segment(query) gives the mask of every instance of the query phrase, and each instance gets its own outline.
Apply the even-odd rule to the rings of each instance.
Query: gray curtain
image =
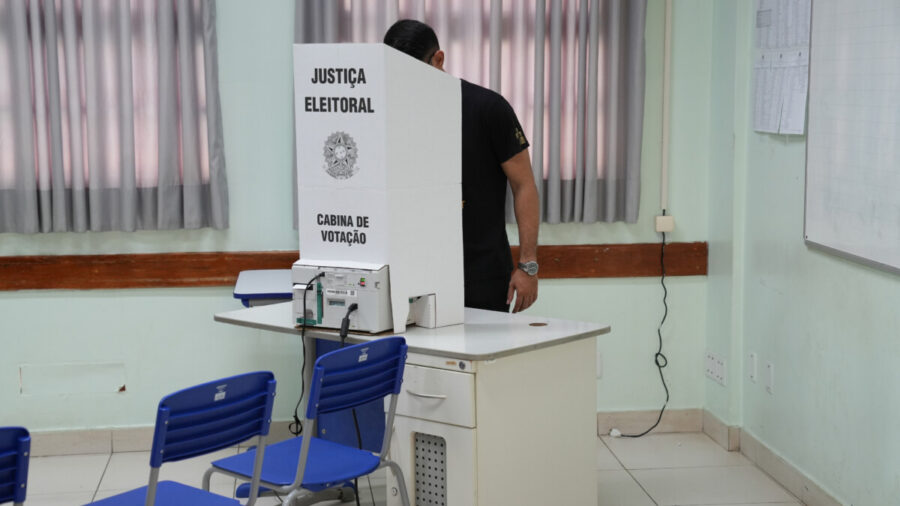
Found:
[[[218,81],[215,0],[81,0],[1,0],[0,5],[0,232],[36,233],[41,232],[198,228],[203,227],[228,228],[228,202]]]
[[[535,93],[535,130],[539,132],[545,114],[549,117],[542,140],[535,135],[533,161],[536,173],[544,175],[541,189],[544,221],[551,223],[568,222],[622,221],[633,223],[637,222],[640,197],[640,174],[645,78],[645,38],[646,0],[591,0],[577,3],[551,0],[548,13],[538,1],[535,25],[548,24],[549,51],[544,56],[545,46],[536,45],[536,61],[549,61],[545,73],[535,72],[536,80],[549,81],[548,94]],[[539,154],[546,148],[546,155]]]
[[[531,142],[532,164],[542,203],[542,220],[549,223],[611,221],[637,222],[640,197],[640,175],[645,69],[645,0],[295,0],[295,42],[380,42],[386,29],[398,18],[420,19],[434,28],[448,57],[444,67],[449,73],[500,92],[513,106]],[[507,197],[507,218],[513,220],[512,199]]]

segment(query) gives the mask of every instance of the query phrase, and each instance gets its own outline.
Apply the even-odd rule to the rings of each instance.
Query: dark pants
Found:
[[[504,312],[509,312],[509,305],[507,302],[507,298],[510,276],[504,277],[465,282],[465,307]]]

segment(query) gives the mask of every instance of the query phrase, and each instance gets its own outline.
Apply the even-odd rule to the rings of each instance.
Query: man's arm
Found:
[[[500,165],[509,181],[514,201],[514,208],[519,234],[519,257],[518,262],[536,261],[537,240],[539,227],[539,198],[533,175],[528,150],[524,149],[505,162]],[[516,267],[513,272],[509,286],[507,304],[512,303],[514,292],[516,295],[516,302],[512,312],[519,312],[531,306],[537,300],[538,282],[537,276],[531,276]]]

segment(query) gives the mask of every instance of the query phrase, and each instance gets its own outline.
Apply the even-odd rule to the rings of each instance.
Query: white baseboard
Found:
[[[107,454],[112,452],[112,435],[110,430],[97,429],[95,430],[80,430],[43,432],[31,431],[31,457],[83,454]]]
[[[597,429],[598,435],[603,436],[609,435],[610,430],[615,428],[624,434],[638,434],[644,432],[654,424],[659,416],[659,410],[647,411],[597,412]],[[703,424],[703,409],[677,409],[673,410],[667,409],[663,414],[660,424],[651,433],[692,432],[701,432]]]
[[[124,428],[58,431],[32,432],[32,457],[83,454],[103,454],[123,452],[149,451],[152,443],[153,426]],[[655,411],[637,411],[597,413],[598,435],[608,435],[610,430],[615,427],[624,433],[639,433],[644,431],[655,423],[660,412]],[[652,433],[683,432],[699,432],[704,429],[704,411],[700,409],[683,409],[679,410],[666,410],[658,427]],[[271,423],[269,442],[275,442],[291,437],[288,427],[289,421]]]
[[[133,427],[127,428],[32,432],[31,456],[36,457],[82,454],[105,454],[123,452],[149,451],[151,447],[153,434],[153,427]],[[268,442],[277,442],[291,437],[288,427],[289,422],[272,422]]]
[[[703,432],[728,451],[739,451],[751,461],[797,497],[807,506],[843,506],[839,502],[812,480],[740,427],[727,425],[714,415],[703,409],[678,409],[665,411],[658,427],[652,433]],[[150,451],[153,427],[32,432],[31,456],[35,457],[80,454],[106,454],[116,452]],[[626,434],[641,433],[654,424],[659,414],[657,410],[647,411],[597,412],[597,435],[606,436],[613,427]],[[277,442],[291,437],[287,421],[271,423],[269,442]]]
[[[737,426],[730,426],[726,424],[714,415],[708,411],[704,410],[703,415],[702,431],[723,448],[728,451],[738,451],[740,448],[740,439],[741,429]]]
[[[704,432],[721,446],[728,451],[738,451],[740,442],[740,428],[735,426],[729,426],[707,411],[700,409],[665,410],[659,425],[651,433]],[[653,425],[659,416],[659,411],[648,411],[598,412],[597,423],[598,435],[603,436],[608,435],[611,429],[615,428],[626,434],[635,434],[643,432]]]
[[[741,453],[790,492],[800,499],[805,506],[842,506],[841,502],[837,500],[807,476],[775,453],[744,429],[740,433],[740,445]]]
[[[842,506],[842,504],[806,475],[784,460],[746,431],[737,426],[729,426],[708,411],[699,409],[666,410],[659,425],[652,433],[689,432],[703,432],[725,449],[729,451],[739,451],[759,468],[797,497],[807,506]],[[597,416],[598,435],[606,436],[613,427],[627,434],[641,433],[655,423],[659,413],[658,411],[629,411],[625,412],[599,412]]]

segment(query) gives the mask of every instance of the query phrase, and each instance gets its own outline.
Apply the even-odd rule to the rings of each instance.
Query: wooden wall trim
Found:
[[[661,243],[642,243],[636,244],[543,246],[538,247],[539,276],[543,279],[570,278],[654,277],[661,275]],[[680,276],[707,275],[708,245],[704,242],[666,244],[664,257],[667,276]],[[513,258],[518,258],[518,248],[513,246]]]
[[[106,289],[131,288],[221,286],[234,284],[240,271],[252,269],[274,269],[289,268],[298,257],[296,250],[270,252],[223,252],[189,253],[90,255],[34,256],[0,257],[0,290],[47,289]]]
[[[102,289],[222,286],[234,285],[240,270],[289,268],[298,257],[297,251],[272,251],[268,252],[233,252],[35,256],[0,256],[0,291],[46,289]],[[541,279],[564,278],[629,277],[659,276],[660,272],[660,244],[639,244],[540,246],[538,252]],[[665,249],[666,274],[672,276],[703,275],[707,273],[707,243],[669,243]],[[519,253],[513,247],[514,257]]]

